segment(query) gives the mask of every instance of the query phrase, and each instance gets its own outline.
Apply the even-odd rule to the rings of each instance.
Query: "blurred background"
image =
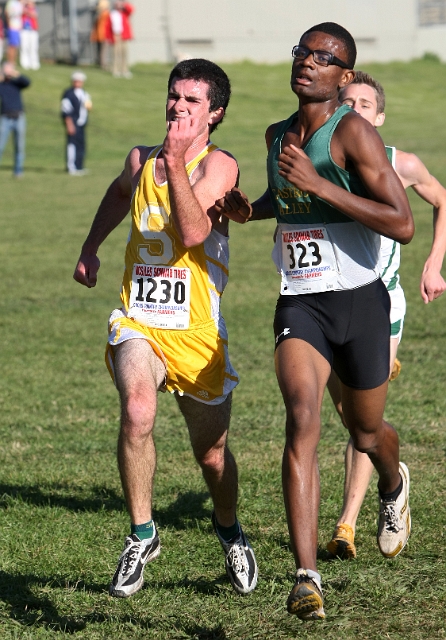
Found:
[[[179,0],[132,0],[134,11],[132,22],[134,38],[129,44],[129,62],[170,62],[187,57],[205,57],[221,62],[246,60],[274,63],[288,60],[291,47],[305,29],[320,22],[331,21],[340,23],[352,33],[358,45],[358,62],[362,64],[368,62],[403,61],[422,56],[427,52],[435,54],[442,60],[446,60],[446,0],[336,0],[321,0],[317,3],[304,3],[288,0],[273,2],[266,0],[227,0],[223,3],[210,3],[206,0],[192,0],[186,3]],[[43,59],[79,64],[95,63],[96,49],[91,34],[96,17],[97,0],[37,0],[40,37],[40,54]],[[0,7],[4,6],[7,0],[0,0]]]

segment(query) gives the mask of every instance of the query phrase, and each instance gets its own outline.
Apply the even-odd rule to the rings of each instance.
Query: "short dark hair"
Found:
[[[370,86],[374,90],[376,98],[377,104],[377,114],[384,113],[385,109],[385,93],[383,88],[381,84],[372,77],[372,76],[365,72],[359,70],[355,72],[355,77],[351,84],[364,84]]]
[[[356,60],[357,51],[355,42],[351,34],[343,27],[337,23],[329,22],[325,22],[314,26],[307,30],[302,36],[302,37],[311,32],[321,32],[332,36],[341,41],[347,49],[347,58],[346,62],[349,66],[349,68],[353,70]]]
[[[169,91],[174,77],[181,79],[189,79],[206,82],[208,85],[208,98],[210,101],[210,112],[219,109],[221,106],[226,111],[231,95],[231,88],[229,79],[225,72],[216,64],[208,60],[199,58],[181,61],[171,71],[168,82],[168,89]],[[218,123],[211,125],[210,132],[214,131],[224,118],[222,118]]]

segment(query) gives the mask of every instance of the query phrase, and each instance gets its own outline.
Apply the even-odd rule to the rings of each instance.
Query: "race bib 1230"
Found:
[[[128,315],[145,325],[151,327],[165,329],[188,329],[190,320],[190,288],[191,276],[189,268],[181,268],[166,266],[154,266],[143,264],[134,264],[132,278]]]

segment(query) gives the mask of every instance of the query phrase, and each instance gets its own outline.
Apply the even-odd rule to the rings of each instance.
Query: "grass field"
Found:
[[[375,542],[377,507],[375,483],[370,489],[358,522],[356,562],[327,562],[324,551],[341,504],[345,433],[327,399],[323,411],[323,434],[319,449],[322,487],[319,568],[324,581],[326,621],[306,624],[286,614],[285,601],[294,580],[282,499],[280,475],[284,412],[273,369],[272,317],[279,283],[270,258],[272,221],[231,228],[231,277],[223,302],[233,362],[242,379],[235,393],[230,442],[240,468],[239,516],[256,552],[259,565],[258,589],[246,598],[236,596],[225,576],[222,552],[210,528],[211,503],[189,447],[186,431],[173,398],[161,395],[155,436],[159,455],[153,504],[163,547],[161,557],[146,569],[146,587],[125,602],[109,598],[106,591],[129,526],[115,461],[119,408],[117,394],[102,363],[108,313],[117,305],[128,225],[118,228],[100,249],[102,265],[97,289],[87,290],[72,281],[73,269],[99,200],[133,144],[161,142],[167,66],[136,66],[132,81],[114,79],[94,69],[88,71],[87,87],[95,102],[88,133],[88,176],[75,179],[64,174],[64,139],[58,111],[61,92],[69,83],[70,68],[47,65],[32,75],[33,85],[25,94],[28,116],[28,150],[24,180],[13,181],[10,147],[0,168],[0,298],[2,302],[0,344],[0,638],[43,639],[71,636],[84,640],[167,639],[233,640],[238,639],[445,638],[446,572],[444,549],[446,542],[446,421],[445,298],[424,307],[418,291],[420,273],[431,242],[432,213],[424,202],[410,194],[416,221],[416,238],[403,249],[401,276],[409,307],[400,353],[402,375],[391,385],[386,416],[400,432],[402,458],[411,467],[413,531],[407,550],[393,562],[380,556]],[[436,176],[446,185],[445,149],[446,65],[427,60],[365,67],[387,88],[387,121],[381,132],[387,143],[418,154]],[[239,158],[243,187],[253,199],[265,191],[264,129],[296,108],[288,83],[289,65],[264,66],[245,63],[225,66],[233,82],[233,96],[226,120],[213,139]]]

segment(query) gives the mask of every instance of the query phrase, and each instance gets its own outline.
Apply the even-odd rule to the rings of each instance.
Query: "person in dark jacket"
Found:
[[[11,131],[14,137],[14,176],[18,178],[23,175],[23,167],[25,155],[26,119],[21,95],[21,91],[29,86],[31,82],[29,78],[20,74],[11,63],[5,62],[2,66],[2,70],[0,76],[0,98],[1,102],[0,113],[0,162]]]
[[[61,112],[64,123],[67,136],[66,145],[66,166],[69,174],[77,176],[85,174],[84,163],[86,145],[85,142],[85,130],[88,119],[88,113],[92,106],[91,98],[85,91],[83,87],[87,76],[82,71],[77,71],[72,74],[71,79],[72,85],[63,94],[61,104]]]

